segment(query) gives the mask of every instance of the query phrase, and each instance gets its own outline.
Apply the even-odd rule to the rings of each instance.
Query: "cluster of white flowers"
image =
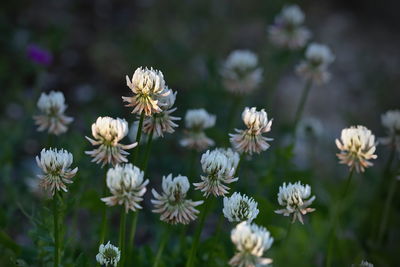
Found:
[[[230,141],[234,149],[241,153],[247,153],[251,155],[254,153],[259,153],[268,149],[271,146],[266,142],[274,139],[265,137],[262,134],[269,132],[271,130],[272,120],[268,120],[267,113],[262,109],[261,111],[257,111],[255,107],[250,108],[246,107],[242,114],[243,121],[248,128],[245,130],[241,130],[235,129],[236,133],[234,134],[230,134]]]
[[[108,267],[117,267],[118,264],[120,260],[121,254],[119,248],[113,245],[109,242],[105,245],[101,244],[99,248],[99,253],[96,255],[96,259],[99,264]]]
[[[227,149],[223,149],[219,148],[214,150],[205,152],[201,158],[202,170],[206,175],[201,177],[202,181],[198,183],[194,183],[195,189],[202,191],[207,198],[211,194],[215,196],[223,196],[228,193],[229,188],[226,184],[232,183],[238,180],[238,177],[234,178],[239,161],[239,154],[233,151],[229,148]]]
[[[214,145],[214,141],[206,136],[204,129],[210,128],[214,126],[216,121],[216,116],[208,113],[205,109],[191,109],[186,112],[185,119],[185,125],[187,129],[184,137],[180,142],[182,146],[186,147],[200,151],[204,150],[209,147]]]
[[[296,72],[299,76],[305,80],[314,82],[318,84],[322,84],[328,82],[331,76],[328,70],[328,66],[336,59],[329,47],[323,44],[311,43],[307,48],[305,56],[307,58],[301,62],[296,68]]]
[[[278,198],[278,203],[286,208],[274,211],[278,214],[282,214],[285,216],[293,215],[292,222],[295,222],[297,218],[302,224],[304,223],[302,216],[315,210],[314,208],[309,208],[309,207],[315,199],[315,195],[311,197],[311,187],[308,185],[303,185],[299,182],[293,183],[295,184],[289,183],[288,184],[284,183],[279,189]]]
[[[159,98],[158,103],[161,109],[161,112],[153,114],[152,116],[146,118],[143,123],[143,129],[144,133],[149,134],[154,131],[154,137],[163,137],[164,133],[172,133],[176,130],[173,129],[179,126],[173,121],[176,121],[182,119],[171,115],[177,108],[172,108],[175,102],[177,92],[174,92],[166,87],[166,91],[168,91],[168,94]]]
[[[164,77],[161,71],[157,70],[139,67],[135,71],[131,80],[126,76],[127,85],[131,90],[133,92],[133,96],[129,97],[122,97],[123,101],[126,102],[128,107],[132,106],[134,108],[132,112],[140,115],[143,111],[146,116],[150,116],[155,113],[158,113],[162,111],[161,106],[159,99],[166,96],[171,92],[166,89]]]
[[[223,75],[223,81],[225,88],[229,91],[233,93],[243,94],[251,92],[259,86],[262,80],[262,69],[258,65],[258,59],[257,55],[250,51],[246,50],[235,50],[229,55],[227,59],[224,63],[221,72],[222,77]]]
[[[284,6],[280,14],[275,17],[274,25],[269,26],[268,29],[269,37],[272,43],[279,47],[295,50],[304,47],[310,38],[311,34],[309,30],[303,25],[305,18],[305,16],[301,9],[296,5]]]
[[[67,125],[73,121],[73,118],[66,116],[64,113],[67,107],[63,93],[59,92],[52,91],[48,94],[42,93],[37,103],[37,106],[41,113],[42,114],[34,116],[35,124],[38,125],[38,131],[42,131],[46,130],[52,134],[59,135],[67,131]]]
[[[380,139],[380,143],[387,145],[395,146],[399,152],[400,150],[400,110],[390,110],[381,115],[381,122],[382,124],[386,129],[388,136]]]
[[[44,175],[37,175],[41,179],[40,186],[49,191],[53,196],[57,190],[58,191],[62,190],[67,192],[66,184],[70,184],[73,182],[72,179],[76,174],[79,168],[70,169],[73,162],[73,158],[72,154],[63,149],[59,150],[50,148],[49,150],[43,149],[40,154],[40,158],[38,155],[36,158],[37,165],[42,169]]]
[[[250,222],[256,218],[259,212],[257,206],[257,202],[255,202],[253,198],[249,198],[249,197],[243,194],[242,196],[239,192],[235,192],[229,197],[224,197],[223,202],[223,213],[226,218],[231,222],[237,222],[248,221]]]
[[[269,231],[263,227],[258,226],[255,224],[251,224],[245,221],[236,226],[231,233],[231,239],[236,247],[237,252],[234,256],[229,263],[231,266],[244,267],[255,267],[265,265],[272,263],[272,259],[268,258],[263,258],[263,254],[271,247],[274,240],[271,236]]]
[[[152,192],[154,199],[150,200],[156,208],[152,211],[161,214],[160,218],[161,220],[171,224],[187,224],[196,219],[199,212],[195,207],[201,205],[204,201],[193,201],[189,199],[185,199],[190,186],[189,182],[186,176],[179,175],[173,178],[171,173],[167,177],[163,176],[162,187],[162,193],[160,194],[155,190],[153,188]]]
[[[126,164],[122,165],[118,165],[113,168],[110,168],[107,173],[107,178],[106,180],[107,186],[112,194],[112,196],[100,199],[105,202],[108,206],[123,205],[125,206],[125,211],[127,212],[130,210],[135,211],[142,208],[139,203],[143,200],[143,196],[146,191],[146,186],[150,181],[148,179],[144,180],[144,173],[140,169],[135,166],[131,164]]]
[[[119,143],[128,133],[128,126],[127,122],[123,119],[118,118],[114,119],[110,117],[99,117],[93,125],[92,123],[92,133],[94,140],[86,136],[87,140],[94,146],[100,146],[92,151],[86,151],[85,153],[93,157],[92,161],[98,163],[102,163],[102,167],[103,166],[108,163],[109,164],[116,165],[123,162],[127,162],[126,156],[130,154],[124,150],[133,149],[138,143],[134,143],[127,145],[123,145]]]
[[[370,159],[376,159],[377,157],[375,153],[376,147],[375,136],[366,127],[362,126],[352,126],[349,128],[343,129],[341,133],[341,140],[336,139],[336,144],[341,153],[336,154],[339,159],[341,164],[349,165],[350,169],[354,169],[358,172],[364,172],[365,168],[369,167],[373,165]]]

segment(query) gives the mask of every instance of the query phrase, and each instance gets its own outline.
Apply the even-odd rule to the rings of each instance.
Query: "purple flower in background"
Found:
[[[30,60],[38,64],[46,66],[50,65],[52,63],[53,57],[50,51],[46,50],[46,49],[39,46],[35,44],[29,44],[27,48],[27,55]]]

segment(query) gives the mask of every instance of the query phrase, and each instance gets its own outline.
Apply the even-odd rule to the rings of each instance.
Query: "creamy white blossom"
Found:
[[[120,260],[121,253],[118,247],[114,246],[115,245],[110,244],[110,240],[106,245],[102,244],[101,244],[99,248],[99,252],[96,256],[96,261],[101,265],[103,265],[107,267],[116,267],[118,264]]]
[[[172,133],[176,130],[173,129],[179,126],[174,122],[180,120],[181,118],[170,115],[176,110],[176,108],[172,108],[175,102],[177,92],[173,92],[172,90],[167,88],[168,93],[166,96],[159,98],[159,104],[162,111],[146,118],[143,123],[143,131],[147,134],[153,132],[155,137],[163,137],[164,133]]]
[[[255,107],[250,108],[246,107],[242,114],[243,123],[247,126],[247,130],[243,130],[235,129],[236,133],[234,134],[229,134],[231,143],[234,149],[241,153],[247,153],[251,155],[254,153],[259,153],[268,149],[270,146],[266,141],[272,141],[272,138],[268,138],[262,135],[263,134],[268,132],[271,130],[272,120],[268,120],[267,114],[264,109],[257,111]]]
[[[107,186],[112,194],[113,195],[109,197],[105,197],[101,199],[104,202],[109,206],[124,205],[126,213],[130,210],[135,211],[142,208],[140,204],[143,200],[143,196],[146,191],[146,186],[149,182],[149,179],[144,180],[144,172],[135,166],[131,164],[125,164],[123,165],[118,165],[113,168],[110,168],[107,173],[107,178],[106,180]]]
[[[152,193],[154,198],[151,201],[155,208],[153,212],[162,214],[160,216],[161,220],[171,224],[187,224],[196,219],[199,212],[195,207],[201,205],[204,201],[193,201],[189,199],[185,199],[190,186],[189,182],[186,176],[179,175],[173,178],[171,173],[167,177],[163,176],[162,187],[162,193],[160,194],[155,190],[153,188]]]
[[[44,175],[37,175],[41,179],[40,186],[54,195],[56,191],[60,191],[62,190],[66,192],[68,191],[66,185],[73,183],[72,179],[76,174],[79,168],[70,169],[73,162],[73,158],[72,154],[67,151],[63,149],[53,149],[51,148],[47,150],[43,148],[40,154],[40,158],[38,155],[36,158],[37,165],[42,169]]]
[[[358,172],[364,172],[365,168],[369,167],[373,165],[370,159],[376,159],[377,157],[375,153],[376,147],[375,136],[366,127],[358,125],[360,126],[352,126],[349,128],[343,129],[341,133],[341,139],[336,139],[336,144],[340,152],[336,154],[339,159],[341,164],[345,164],[349,166],[351,170],[354,169]]]
[[[279,47],[295,50],[304,47],[308,41],[311,37],[311,32],[303,25],[305,18],[305,16],[301,9],[296,5],[284,6],[280,14],[275,17],[274,25],[269,26],[268,29],[269,37],[272,43]]]
[[[222,67],[221,73],[223,80],[224,85],[227,90],[233,93],[237,93],[242,94],[251,92],[259,86],[262,80],[262,69],[258,65],[258,58],[256,54],[248,50],[235,50],[229,55],[227,59],[224,63]]]
[[[308,185],[304,185],[299,181],[293,184],[291,183],[283,183],[283,185],[279,187],[278,202],[280,205],[286,207],[283,209],[277,210],[274,212],[278,214],[282,214],[285,216],[293,215],[292,224],[298,219],[303,225],[303,220],[302,216],[315,210],[314,208],[309,208],[309,207],[315,199],[315,195],[311,197],[311,187]]]
[[[126,102],[128,107],[133,107],[132,113],[141,114],[143,111],[146,116],[150,116],[155,113],[158,113],[162,111],[160,102],[160,98],[168,95],[170,91],[166,90],[164,77],[161,71],[150,68],[151,69],[139,67],[135,71],[131,80],[126,75],[127,86],[132,90],[133,96],[129,97],[122,97],[123,101]]]
[[[216,121],[216,116],[208,113],[205,109],[191,109],[186,112],[185,119],[185,123],[186,129],[184,138],[179,142],[182,146],[186,147],[200,151],[204,150],[209,147],[214,145],[214,141],[206,136],[204,129],[210,128],[214,126]]]
[[[223,213],[226,218],[231,222],[237,222],[248,221],[250,222],[256,218],[259,212],[257,206],[257,202],[255,202],[253,198],[249,198],[249,197],[243,194],[242,196],[239,192],[235,192],[229,197],[224,197],[223,202]]]
[[[67,107],[63,93],[58,91],[52,91],[48,94],[42,93],[37,103],[37,106],[41,113],[41,114],[33,117],[37,126],[38,124],[38,131],[42,131],[46,130],[52,134],[59,135],[67,131],[67,125],[73,121],[73,118],[65,115],[64,113]]]
[[[231,233],[231,239],[235,246],[237,251],[233,258],[229,262],[230,266],[245,267],[255,267],[264,266],[272,263],[272,259],[268,258],[263,258],[263,254],[271,247],[274,240],[271,236],[269,231],[265,228],[245,221],[236,226]]]
[[[381,144],[395,146],[399,152],[400,150],[400,110],[390,110],[385,113],[381,115],[381,122],[385,129],[388,135],[387,137],[379,139]]]
[[[229,148],[227,149],[223,149],[219,148],[211,151],[209,150],[202,155],[201,161],[202,169],[205,174],[201,176],[201,182],[196,183],[192,184],[196,187],[196,190],[202,191],[204,196],[208,197],[211,194],[215,196],[223,196],[228,193],[229,188],[226,184],[232,183],[238,180],[238,177],[234,178],[239,161],[239,154],[233,151]]]
[[[307,48],[305,55],[306,59],[301,62],[296,68],[296,73],[305,80],[310,80],[318,84],[322,84],[328,82],[331,75],[328,70],[328,66],[336,59],[332,52],[328,46],[322,44],[312,43]]]
[[[109,164],[116,165],[123,162],[127,162],[126,156],[130,154],[124,150],[133,149],[138,143],[133,143],[128,145],[124,145],[119,143],[128,133],[128,123],[123,119],[118,118],[114,119],[110,117],[99,117],[91,127],[94,140],[86,136],[86,139],[94,146],[100,146],[91,151],[86,151],[85,153],[93,157],[92,161],[97,163],[101,163],[102,165]]]

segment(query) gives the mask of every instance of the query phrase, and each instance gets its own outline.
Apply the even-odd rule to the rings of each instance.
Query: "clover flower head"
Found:
[[[301,62],[296,68],[296,72],[299,76],[305,80],[311,80],[319,85],[328,82],[331,76],[328,70],[328,66],[336,59],[334,55],[328,46],[321,44],[315,43],[311,43],[307,48],[305,55],[306,59]]]
[[[223,202],[224,207],[223,208],[223,213],[226,218],[231,222],[237,222],[248,221],[250,222],[256,218],[259,212],[257,206],[257,202],[255,202],[253,198],[249,198],[249,197],[243,194],[242,196],[239,192],[235,192],[229,197],[224,197]]]
[[[400,110],[390,110],[385,113],[381,115],[381,122],[384,127],[385,128],[388,135],[388,136],[384,138],[380,138],[380,143],[384,144],[385,145],[391,145],[396,147],[399,152],[400,150]]]
[[[127,162],[126,156],[130,154],[124,150],[127,150],[136,147],[137,143],[133,143],[128,145],[124,145],[119,143],[128,133],[128,123],[123,119],[118,118],[114,119],[110,117],[98,117],[95,123],[93,123],[91,128],[92,130],[93,139],[86,136],[86,138],[93,146],[97,146],[99,147],[91,151],[86,151],[85,153],[93,157],[92,161],[97,163],[101,163],[103,167],[107,163],[114,166],[118,164],[123,162]]]
[[[277,210],[274,212],[278,214],[282,214],[285,216],[293,215],[292,224],[298,219],[303,225],[303,220],[302,216],[315,210],[314,208],[309,208],[309,207],[315,199],[315,195],[311,197],[311,187],[308,185],[302,185],[299,181],[293,184],[291,183],[283,183],[283,185],[279,187],[278,202],[280,205],[286,207],[283,209]]]
[[[133,107],[132,113],[140,114],[144,112],[146,116],[150,116],[155,113],[158,113],[162,111],[159,99],[166,96],[170,93],[167,89],[165,85],[165,81],[162,72],[158,70],[139,67],[134,73],[132,79],[126,76],[127,85],[131,90],[134,96],[128,97],[122,97],[123,101],[127,102],[126,106]]]
[[[38,131],[42,131],[46,130],[52,134],[59,135],[66,132],[68,128],[67,126],[73,121],[73,118],[65,115],[64,113],[67,107],[63,93],[58,91],[52,91],[48,94],[42,93],[37,103],[37,106],[41,114],[33,116],[35,123],[38,127]]]
[[[114,246],[115,245],[110,244],[110,240],[106,245],[102,244],[101,244],[99,248],[99,252],[96,256],[96,261],[101,265],[103,265],[107,267],[116,267],[118,264],[120,260],[121,253],[118,247]]]
[[[193,109],[187,111],[185,117],[185,121],[186,129],[184,138],[180,142],[181,146],[186,147],[200,151],[204,150],[209,147],[214,145],[214,141],[208,137],[206,135],[204,131],[206,129],[214,126],[216,121],[215,115],[209,114],[206,110],[202,109]]]
[[[339,159],[339,163],[348,165],[352,171],[353,168],[358,172],[364,172],[366,167],[367,168],[374,164],[369,160],[373,159],[377,159],[377,155],[373,153],[375,153],[376,147],[375,136],[366,127],[358,125],[360,126],[352,126],[349,128],[343,129],[341,133],[341,139],[336,139],[336,144],[340,152],[336,154]]]
[[[308,41],[311,37],[311,32],[303,25],[305,18],[305,16],[301,9],[296,5],[284,6],[280,14],[275,17],[274,25],[269,26],[268,29],[269,37],[272,43],[279,47],[285,48],[293,50],[299,49],[305,46]]]
[[[171,89],[168,89],[169,93],[165,96],[159,99],[159,103],[162,110],[160,113],[156,113],[149,117],[145,118],[143,125],[143,129],[144,133],[149,134],[153,132],[155,137],[163,137],[165,133],[172,133],[176,130],[174,128],[179,126],[174,122],[181,119],[180,117],[170,116],[177,108],[172,108],[175,102],[177,92],[174,93]]]
[[[152,190],[153,198],[151,201],[155,208],[152,212],[160,213],[160,220],[172,224],[187,224],[196,219],[199,212],[195,207],[201,205],[204,201],[193,201],[189,199],[185,199],[190,186],[189,182],[186,176],[179,175],[173,178],[171,173],[167,177],[163,176],[162,187],[162,193],[160,194],[154,189]]]
[[[235,246],[237,251],[235,255],[233,256],[229,262],[230,266],[245,267],[251,267],[264,266],[272,263],[272,259],[263,257],[263,254],[271,247],[274,240],[271,236],[269,231],[265,228],[249,222],[245,221],[239,224],[232,230],[231,235],[231,239]]]
[[[259,153],[266,150],[271,146],[267,142],[274,140],[261,135],[268,132],[271,130],[272,122],[274,120],[268,120],[267,114],[264,109],[257,111],[255,107],[251,108],[246,107],[242,114],[243,123],[247,126],[247,130],[241,130],[235,129],[236,133],[234,134],[229,134],[231,143],[235,150],[236,150],[240,153],[247,153],[251,155],[254,153]]]
[[[109,206],[124,205],[127,214],[129,210],[136,211],[142,208],[140,204],[143,200],[143,196],[146,191],[146,186],[149,182],[149,179],[144,180],[144,172],[137,167],[130,164],[126,164],[122,165],[118,165],[108,170],[106,182],[112,196],[100,199]]]
[[[221,74],[223,78],[223,82],[226,89],[231,92],[240,94],[249,93],[258,87],[262,80],[262,69],[258,65],[258,59],[257,55],[252,52],[248,50],[235,50],[229,55],[227,59],[224,63],[222,67]]]
[[[196,183],[192,184],[199,190],[207,197],[211,194],[215,196],[223,196],[228,193],[229,187],[225,184],[229,184],[237,181],[239,179],[234,177],[239,161],[239,154],[233,151],[229,148],[227,149],[223,149],[219,148],[214,150],[205,152],[201,158],[202,169],[205,174],[204,176],[201,176],[201,182]]]
[[[53,195],[54,195],[56,191],[61,191],[68,192],[66,185],[73,183],[72,179],[76,174],[79,168],[70,169],[73,162],[73,158],[72,154],[67,151],[63,149],[53,149],[51,148],[47,150],[43,148],[40,154],[40,158],[38,155],[36,158],[37,165],[42,169],[43,174],[38,176],[41,180],[39,185],[44,189],[48,191]]]

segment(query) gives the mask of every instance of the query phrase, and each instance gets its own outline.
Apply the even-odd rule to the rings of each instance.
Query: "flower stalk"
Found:
[[[186,265],[186,267],[191,267],[195,266],[195,263],[196,253],[200,239],[201,233],[204,227],[205,221],[206,216],[208,212],[211,200],[210,198],[206,198],[204,202],[203,212],[202,212],[197,225],[195,233],[193,242],[188,259]]]
[[[141,139],[143,124],[144,119],[145,115],[145,113],[146,112],[142,111],[140,117],[138,128],[137,132],[136,139],[137,144],[139,144]],[[133,154],[132,164],[135,164],[136,159],[137,160],[139,153],[140,146],[138,145],[135,149],[134,153]]]
[[[125,247],[126,226],[126,211],[124,207],[122,207],[119,234],[119,247],[121,251],[121,261],[120,266],[124,266],[126,258]]]
[[[169,229],[168,225],[164,225],[164,232],[161,237],[155,259],[153,266],[154,267],[158,267],[161,259],[162,258],[162,254],[166,244],[167,244],[170,236],[170,227]]]
[[[297,126],[302,116],[307,98],[308,98],[309,92],[312,86],[312,80],[310,79],[308,79],[303,89],[302,93],[298,106],[296,110],[295,117],[293,124],[293,132],[295,132]]]
[[[328,250],[326,262],[326,267],[330,267],[332,264],[332,257],[334,242],[334,234],[336,229],[337,229],[339,222],[339,218],[341,215],[342,207],[344,200],[347,195],[352,179],[354,173],[354,169],[351,169],[349,173],[347,178],[346,183],[344,190],[341,195],[341,197],[336,208],[336,211],[334,212],[333,221],[332,225],[333,225],[329,234],[328,245]]]
[[[58,267],[60,263],[60,250],[59,225],[59,218],[58,199],[58,192],[56,192],[53,196],[53,201],[52,199],[53,204],[54,228],[54,245],[55,243],[54,250],[54,267]]]

